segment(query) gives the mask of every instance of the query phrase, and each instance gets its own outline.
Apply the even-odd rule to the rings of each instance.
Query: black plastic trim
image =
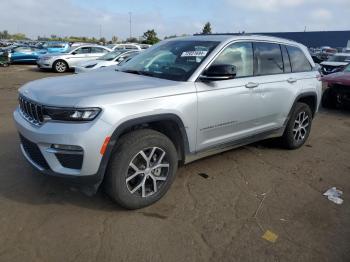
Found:
[[[311,108],[315,115],[317,108],[317,96],[316,92],[306,92],[298,95],[294,101],[294,102],[290,111],[285,121],[284,126],[286,126],[289,120],[295,109],[296,105],[299,101],[302,98],[306,97],[310,97],[310,96],[314,98],[315,100],[315,108]]]

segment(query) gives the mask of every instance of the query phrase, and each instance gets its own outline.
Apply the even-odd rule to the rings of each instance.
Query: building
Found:
[[[350,31],[307,31],[305,32],[286,32],[264,33],[248,33],[251,34],[256,34],[272,36],[290,39],[303,44],[308,47],[315,47],[328,46],[336,48],[339,47],[346,47],[350,38]],[[238,33],[225,33],[225,35],[238,35]]]

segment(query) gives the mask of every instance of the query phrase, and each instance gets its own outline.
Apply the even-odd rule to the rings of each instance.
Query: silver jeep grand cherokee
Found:
[[[45,174],[68,178],[76,182],[88,193],[95,193],[102,182],[109,196],[122,206],[129,209],[141,208],[156,202],[165,194],[174,180],[178,165],[190,162],[196,159],[256,141],[277,136],[286,148],[295,149],[303,145],[309,136],[312,120],[318,109],[321,96],[321,84],[318,79],[319,75],[305,46],[292,41],[262,36],[236,36],[212,35],[178,38],[162,42],[150,48],[116,70],[103,70],[86,74],[42,79],[27,84],[19,89],[19,106],[13,113],[21,141],[21,148],[25,157],[32,165]]]

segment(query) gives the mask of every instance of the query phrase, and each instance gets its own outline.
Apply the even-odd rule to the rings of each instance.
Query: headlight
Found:
[[[50,60],[52,58],[50,57],[46,57],[44,56],[40,58],[43,60]]]
[[[101,111],[101,109],[99,108],[68,108],[48,107],[44,107],[43,110],[43,116],[44,120],[68,121],[91,121],[95,119]]]

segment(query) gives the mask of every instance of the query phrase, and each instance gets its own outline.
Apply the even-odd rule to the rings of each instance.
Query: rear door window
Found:
[[[290,58],[292,70],[292,72],[302,72],[311,71],[312,69],[312,67],[309,61],[306,57],[304,53],[300,48],[292,46],[287,46],[288,53]]]
[[[254,57],[255,71],[255,75],[267,75],[280,74],[284,72],[284,68],[281,51],[279,44],[259,42],[254,42]]]
[[[100,47],[92,47],[91,49],[91,53],[106,53],[109,51],[105,49]]]

